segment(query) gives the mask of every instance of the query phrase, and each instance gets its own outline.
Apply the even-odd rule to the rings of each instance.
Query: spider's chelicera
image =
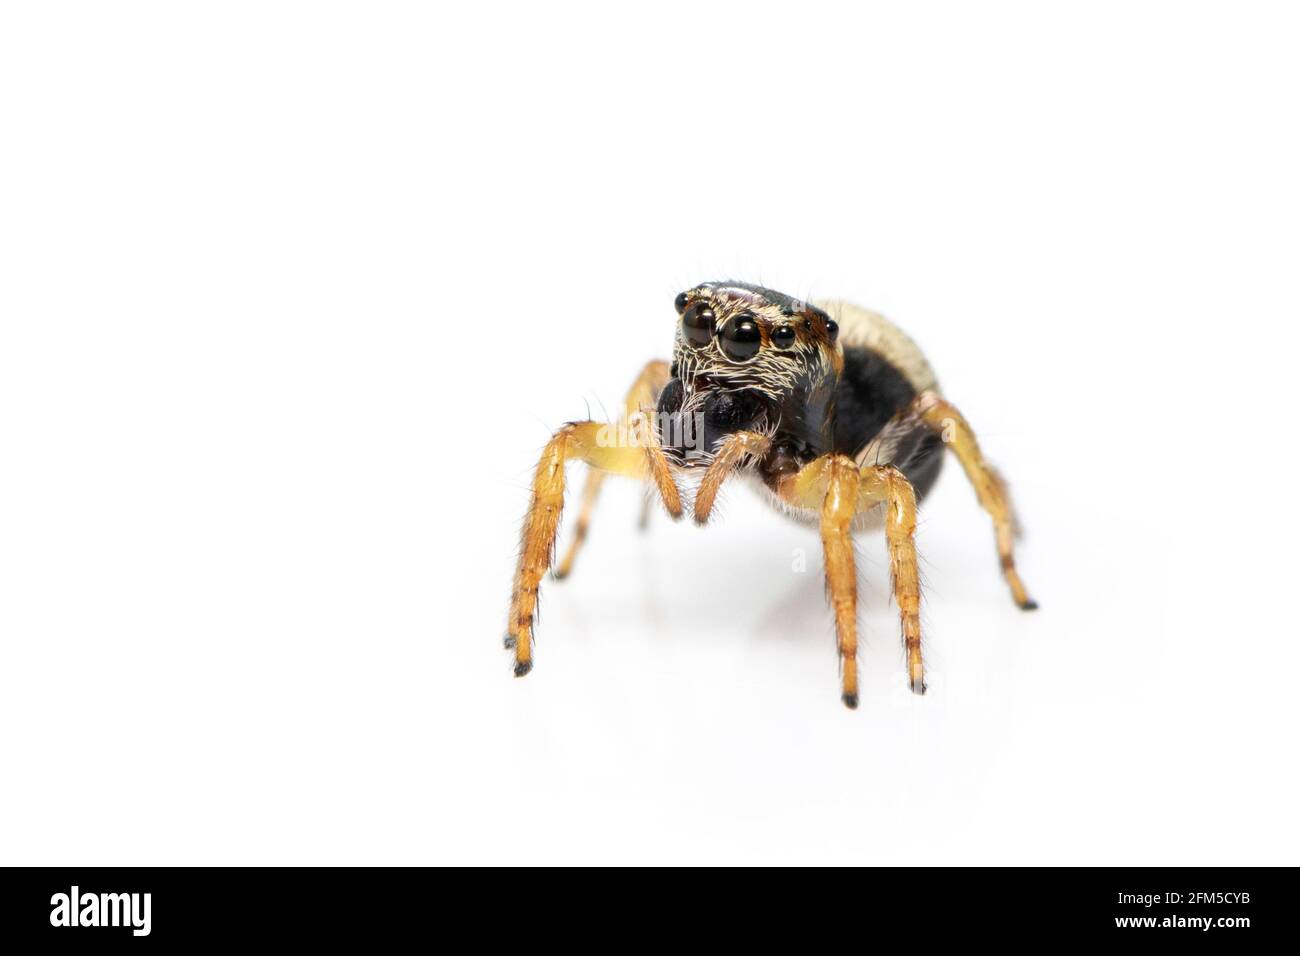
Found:
[[[629,391],[623,421],[617,426],[590,421],[565,424],[548,443],[536,471],[511,602],[506,645],[514,650],[516,676],[527,674],[533,666],[533,631],[538,585],[552,561],[564,493],[566,460],[578,457],[590,466],[573,544],[554,572],[559,579],[571,572],[605,474],[621,474],[649,481],[672,518],[684,513],[677,477],[697,478],[691,509],[697,523],[706,524],[723,481],[734,474],[747,475],[770,503],[788,515],[819,527],[842,667],[842,700],[851,708],[857,705],[856,573],[851,532],[884,525],[911,689],[925,692],[919,613],[920,593],[915,546],[916,506],[937,479],[945,445],[953,450],[993,521],[1002,572],[1019,607],[1034,609],[1013,563],[1014,518],[1003,480],[983,458],[972,431],[958,411],[941,396],[934,372],[914,342],[882,316],[840,301],[808,302],[742,282],[708,282],[680,293],[674,303],[679,316],[672,362],[648,362]]]

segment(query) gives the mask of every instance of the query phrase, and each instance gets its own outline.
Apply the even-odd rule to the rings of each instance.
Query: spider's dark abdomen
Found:
[[[835,452],[853,456],[875,438],[887,422],[911,403],[916,396],[916,390],[900,372],[877,352],[863,346],[851,346],[844,349],[844,369],[836,390],[836,417],[833,438]]]
[[[916,389],[904,374],[879,353],[864,346],[845,346],[844,351],[844,369],[837,387],[835,398],[836,409],[833,436],[833,451],[855,458],[879,436],[887,423],[910,405],[917,395]],[[933,486],[943,460],[943,447],[941,437],[919,422],[901,432],[893,431],[882,447],[879,461],[865,459],[862,464],[893,464],[903,472],[912,484],[919,500]]]

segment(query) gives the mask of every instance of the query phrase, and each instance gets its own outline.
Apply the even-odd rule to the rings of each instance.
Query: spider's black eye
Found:
[[[720,342],[723,352],[730,358],[737,361],[744,361],[753,357],[760,350],[761,340],[759,328],[752,313],[741,313],[728,322],[721,331]]]
[[[698,302],[685,309],[682,320],[683,333],[688,342],[696,346],[705,346],[713,339],[716,322],[714,311],[704,303]]]
[[[838,335],[839,327],[837,322],[828,318],[825,322],[827,334],[832,345],[835,344]]]
[[[788,348],[794,344],[796,339],[796,332],[792,326],[783,324],[775,328],[771,334],[771,341],[779,348]]]
[[[675,301],[675,308],[679,315],[683,313],[687,305],[688,301],[687,293],[683,292],[677,295]]]

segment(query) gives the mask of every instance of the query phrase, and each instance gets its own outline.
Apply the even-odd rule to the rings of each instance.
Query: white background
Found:
[[[1218,864],[1297,863],[1294,401],[1300,226],[1297,19],[1285,4],[1067,4],[478,5],[458,11],[422,4],[12,4],[0,19],[0,860],[9,864],[667,862]],[[515,681],[500,643],[519,526],[535,457],[557,424],[615,409],[640,363],[670,350],[678,289],[718,276],[756,280],[799,296],[842,296],[885,311],[917,338],[1013,486],[1027,531],[1020,564],[1041,611],[1017,612],[999,579],[989,524],[951,461],[920,526],[931,694],[908,695],[881,538],[860,540],[864,687],[859,711],[842,708],[817,537],[732,487],[707,531],[657,518],[638,536],[639,489],[612,480],[573,579],[544,585],[536,671]]]

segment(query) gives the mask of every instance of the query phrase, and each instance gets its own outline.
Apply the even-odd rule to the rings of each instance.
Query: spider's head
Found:
[[[827,313],[811,304],[758,286],[735,282],[704,283],[676,296],[678,320],[671,380],[663,390],[658,405],[660,442],[672,460],[685,466],[707,463],[726,434],[743,430],[788,436],[794,441],[824,451],[833,417],[833,393],[844,360],[837,343],[837,326]]]

